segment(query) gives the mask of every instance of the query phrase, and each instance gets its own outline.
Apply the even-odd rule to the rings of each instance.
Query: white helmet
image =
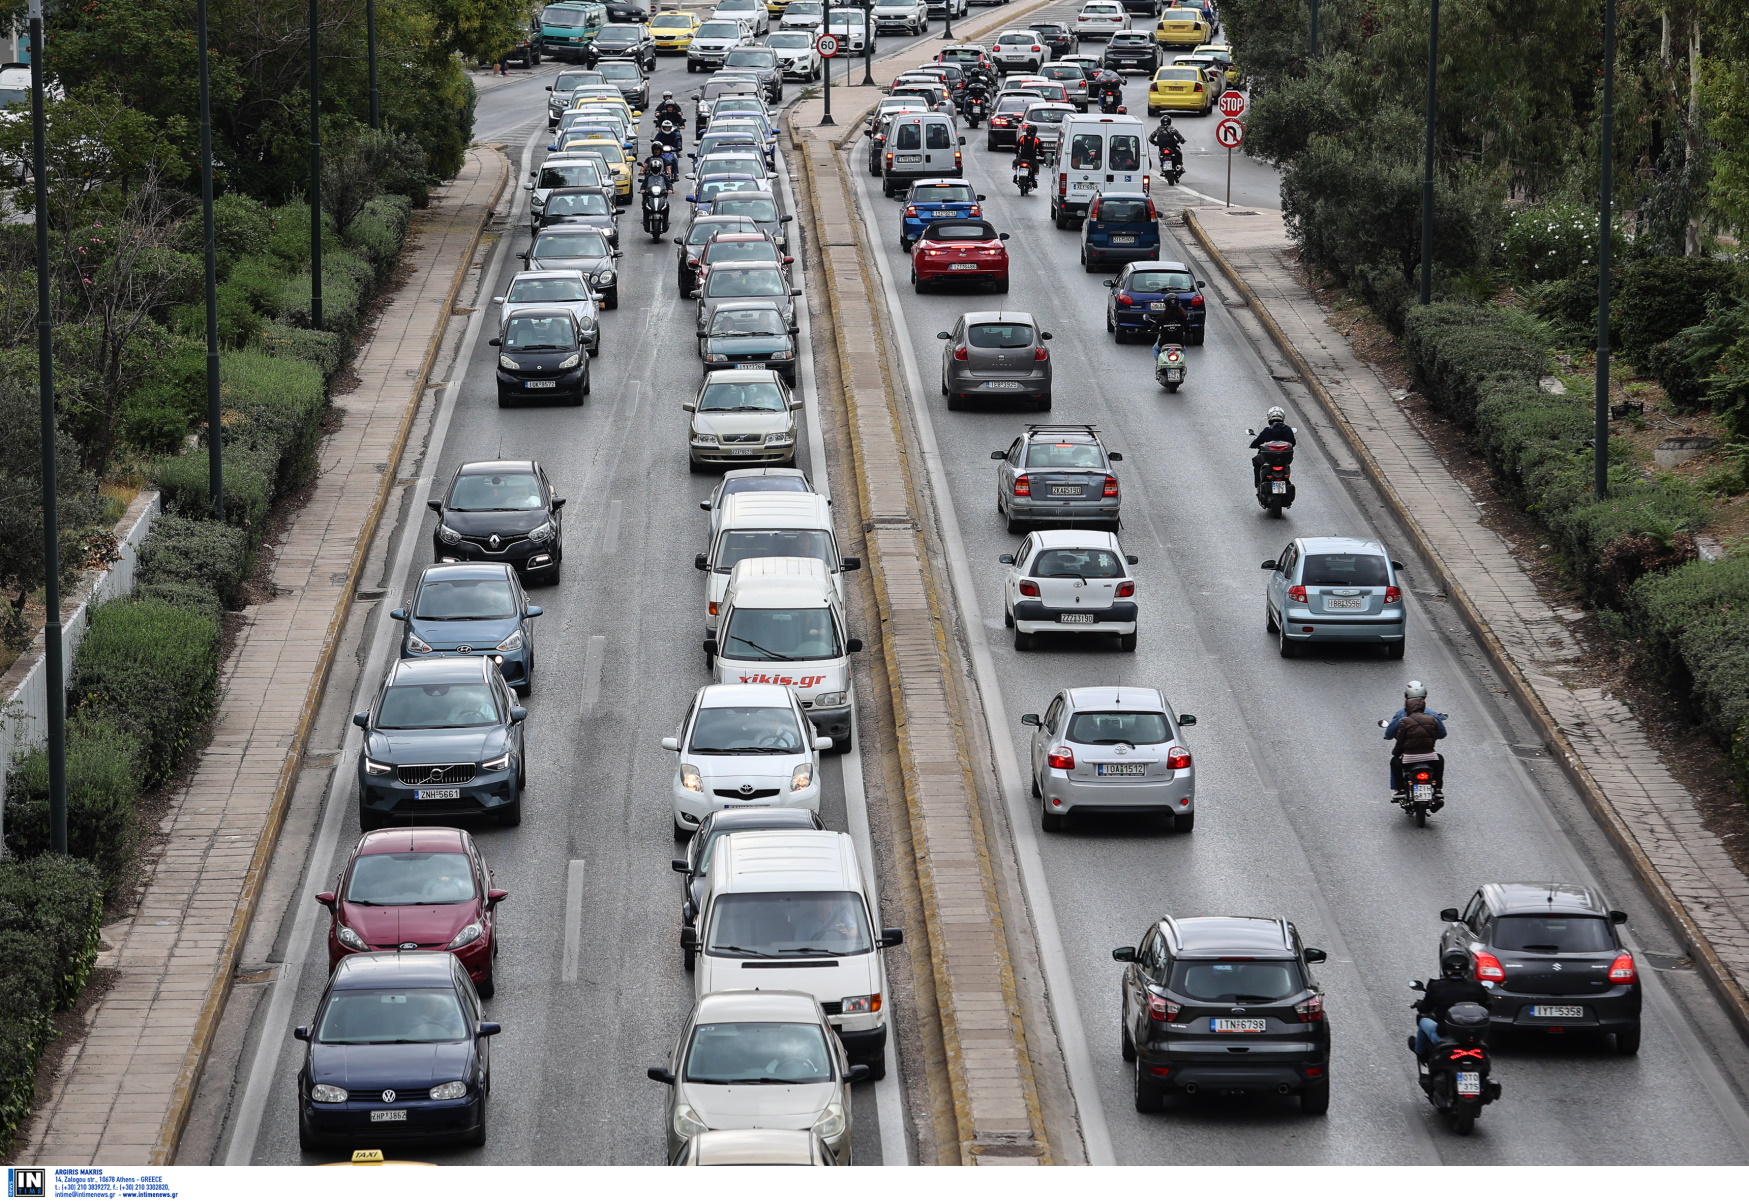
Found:
[[[1420,680],[1411,680],[1406,684],[1404,694],[1405,700],[1414,699],[1420,699],[1425,700],[1427,696],[1427,688]]]
[[[1286,415],[1285,410],[1278,406],[1269,409],[1266,415],[1268,422],[1272,424],[1280,422],[1285,423]]]

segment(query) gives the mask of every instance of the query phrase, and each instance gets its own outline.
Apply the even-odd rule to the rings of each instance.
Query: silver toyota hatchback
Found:
[[[1057,694],[1043,715],[1023,714],[1022,724],[1033,728],[1030,753],[1032,795],[1040,801],[1042,830],[1059,832],[1064,817],[1075,812],[1130,813],[1160,817],[1179,833],[1193,830],[1195,781],[1191,753],[1184,742],[1183,729],[1196,723],[1194,715],[1176,714],[1159,689],[1128,686],[1099,686],[1065,689]]]
[[[1397,573],[1404,565],[1391,559],[1382,544],[1374,540],[1342,537],[1317,537],[1292,539],[1278,558],[1264,561],[1260,567],[1270,573],[1266,587],[1266,628],[1277,637],[1282,658],[1295,658],[1301,645],[1314,642],[1345,642],[1382,646],[1386,658],[1402,658],[1405,650],[1406,617]]]

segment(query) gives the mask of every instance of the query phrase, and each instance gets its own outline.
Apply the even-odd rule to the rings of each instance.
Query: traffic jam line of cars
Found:
[[[1047,209],[1056,229],[1078,229],[1083,269],[1111,272],[1105,325],[1116,341],[1154,337],[1166,311],[1174,312],[1176,378],[1156,377],[1173,392],[1184,379],[1185,347],[1203,346],[1208,326],[1203,284],[1186,264],[1164,258],[1146,128],[1136,116],[1093,108],[1102,70],[1145,74],[1148,112],[1208,113],[1218,92],[1239,80],[1230,49],[1216,41],[1213,5],[1087,0],[1071,23],[1047,20],[939,51],[936,62],[898,76],[865,122],[868,172],[900,207],[894,232],[917,293],[953,286],[1008,292],[1011,254],[1024,236],[997,230],[965,168],[968,119],[957,99],[980,67],[1001,81],[987,108],[986,150],[1007,150],[1030,124],[1043,141]],[[1330,1033],[1316,967],[1326,959],[1283,918],[1165,916],[1112,955],[1123,967],[1120,1051],[1133,1066],[1134,1108],[1157,1113],[1168,1095],[1244,1092],[1295,1095],[1307,1114],[1328,1109]],[[1441,950],[1489,1001],[1476,1024],[1454,1017],[1420,1067],[1421,1087],[1461,1134],[1499,1087],[1457,1061],[1484,1060],[1487,1028],[1535,1034],[1607,1033],[1623,1055],[1639,1049],[1640,998],[1634,958],[1615,932],[1626,915],[1607,909],[1594,891],[1571,884],[1485,884],[1462,913],[1447,909]],[[1003,619],[1018,652],[1090,638],[1133,652],[1145,599],[1121,542],[1121,456],[1088,424],[1029,424],[1005,447],[993,449],[996,512],[1021,545],[1000,557]],[[1057,833],[1076,815],[1132,814],[1183,834],[1195,829],[1195,770],[1185,731],[1196,723],[1156,688],[1096,683],[1062,687],[1042,712],[1020,717],[1031,738],[1025,766],[1043,832]],[[1297,536],[1264,568],[1266,624],[1286,659],[1316,644],[1355,643],[1401,659],[1407,640],[1400,566],[1376,539]],[[1054,389],[1049,333],[1025,310],[974,308],[941,331],[940,390],[948,410],[1017,406],[1049,411]],[[1260,455],[1260,490],[1282,469],[1271,443]],[[1131,30],[1132,12],[1153,17],[1153,30]],[[1105,41],[1103,54],[1078,53],[1093,38]]]

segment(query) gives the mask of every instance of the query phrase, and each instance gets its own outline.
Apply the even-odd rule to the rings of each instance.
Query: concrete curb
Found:
[[[1316,398],[1369,479],[1440,580],[1446,595],[1557,760],[1562,770],[1616,848],[1626,857],[1638,880],[1682,936],[1706,980],[1744,1037],[1749,1040],[1749,999],[1684,906],[1644,852],[1524,674],[1444,562],[1383,471],[1303,356],[1285,335],[1267,309],[1210,238],[1193,211],[1187,208],[1183,214],[1186,226],[1232,287],[1241,295],[1274,344],[1294,366],[1305,386]]]
[[[205,999],[192,1043],[174,1085],[170,1105],[149,1162],[155,1166],[171,1163],[189,1116],[201,1072],[229,996],[237,964],[255,910],[281,826],[302,766],[310,729],[315,720],[366,557],[395,484],[396,472],[386,470],[376,499],[367,515],[348,572],[347,581],[324,638],[322,651],[304,701],[304,709],[275,786],[273,802],[245,876],[240,903],[228,929],[214,986]],[[414,381],[413,396],[396,437],[389,463],[397,463],[404,451],[447,326],[447,318],[468,272],[488,221],[502,199],[510,176],[510,164],[500,153],[500,181],[450,285],[437,326]]]

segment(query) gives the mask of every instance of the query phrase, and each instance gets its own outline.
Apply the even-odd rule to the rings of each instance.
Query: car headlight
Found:
[[[610,286],[616,281],[616,275],[614,271],[610,269],[605,269],[596,278],[596,282],[605,286]]]
[[[705,446],[714,446],[718,444],[718,440],[717,435],[705,433],[694,433],[692,437],[694,444]]]
[[[524,644],[524,639],[521,631],[515,631],[504,640],[494,649],[507,652],[521,650]]]
[[[460,1100],[467,1095],[467,1086],[465,1082],[457,1080],[438,1085],[430,1090],[429,1096],[431,1100],[438,1101]]]
[[[432,647],[416,635],[409,632],[407,636],[407,650],[417,655],[432,652]]]
[[[461,534],[444,524],[440,524],[437,534],[440,541],[450,545],[459,544],[462,540]]]
[[[316,1102],[327,1103],[344,1103],[348,1098],[347,1090],[329,1084],[314,1084],[311,1089],[311,1099]]]
[[[551,522],[545,522],[533,529],[526,535],[529,540],[538,543],[543,543],[550,540],[554,532],[554,528]]]
[[[792,773],[790,784],[790,791],[797,792],[804,790],[811,786],[813,781],[813,765],[809,763],[803,763],[796,766]]]
[[[514,370],[519,369],[520,363],[510,356],[501,354],[499,358],[499,362],[500,366],[508,370]]]
[[[847,692],[839,691],[816,694],[813,703],[813,708],[831,708],[844,705],[847,699]]]
[[[578,318],[578,322],[579,328],[585,331],[591,330],[595,327],[596,321],[592,315],[584,315]]]
[[[793,433],[774,433],[766,435],[765,445],[770,446],[775,446],[790,445],[795,441]]]
[[[683,1139],[707,1132],[709,1128],[691,1106],[684,1103],[676,1107],[672,1124],[675,1134]]]
[[[580,360],[580,353],[575,353],[559,363],[559,369],[566,370],[576,367]]]
[[[511,763],[511,753],[507,751],[498,757],[481,762],[481,771],[500,771],[508,769]]]
[[[834,1140],[841,1136],[845,1129],[845,1113],[842,1103],[834,1101],[828,1105],[823,1115],[812,1127],[812,1132],[824,1140]]]
[[[728,361],[728,355],[717,353],[708,353],[704,356],[706,362],[724,362]]]
[[[371,947],[358,933],[343,925],[337,925],[335,929],[335,938],[343,945],[358,951],[370,951]]]
[[[369,775],[387,775],[393,771],[392,765],[379,762],[365,756],[362,761],[365,773]]]
[[[775,360],[786,360],[794,357],[793,352],[788,350],[781,350],[772,353],[769,357]]]
[[[699,793],[703,793],[701,773],[694,765],[682,764],[679,770],[679,778],[682,789]]]
[[[483,923],[477,922],[471,922],[455,935],[447,945],[447,950],[454,950],[468,945],[480,939],[484,933]],[[433,1089],[433,1099],[455,1099],[451,1098],[438,1097]],[[458,1097],[463,1094],[459,1091],[454,1095]]]
[[[882,1005],[882,995],[877,993],[863,996],[844,997],[841,1002],[842,1014],[862,1014],[879,1012]]]

